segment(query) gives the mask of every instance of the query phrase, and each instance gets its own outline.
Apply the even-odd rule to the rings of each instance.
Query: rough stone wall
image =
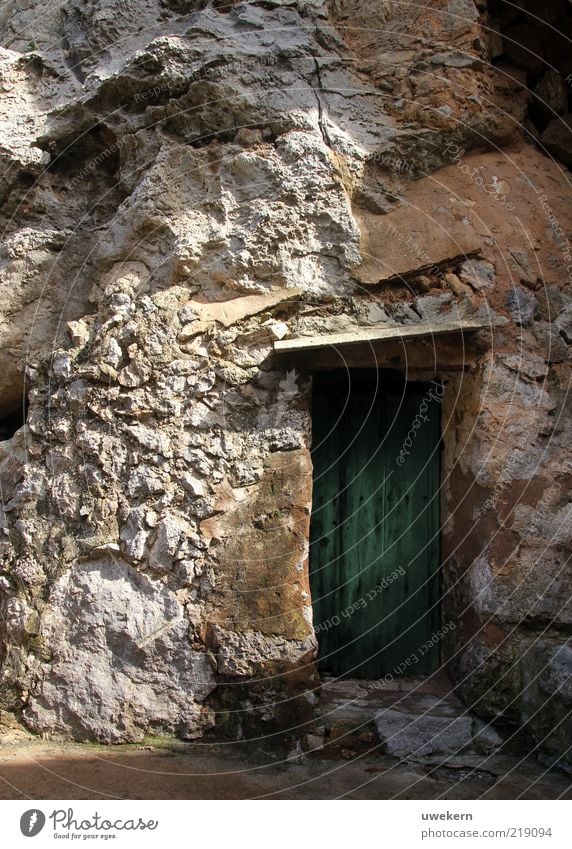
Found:
[[[244,704],[267,729],[304,715],[317,686],[307,560],[311,489],[310,377],[272,355],[275,339],[381,325],[434,325],[452,318],[477,317],[491,324],[465,371],[449,375],[444,409],[443,532],[444,613],[462,621],[457,643],[446,647],[450,671],[465,697],[484,716],[526,727],[535,742],[556,753],[569,732],[564,720],[570,707],[570,469],[566,438],[571,331],[569,174],[549,151],[565,160],[565,139],[541,149],[532,142],[550,128],[533,108],[546,75],[510,50],[484,5],[462,0],[406,7],[386,0],[231,2],[86,2],[5,4],[2,21],[0,136],[3,244],[0,271],[0,400],[7,415],[28,395],[27,422],[2,444],[2,704],[39,732],[108,741],[137,740],[150,731],[194,737],[235,717],[232,733],[242,733]],[[548,56],[556,77],[541,101],[556,121],[567,111],[566,68]]]

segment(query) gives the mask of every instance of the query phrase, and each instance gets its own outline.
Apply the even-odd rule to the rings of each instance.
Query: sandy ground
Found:
[[[163,743],[159,746],[102,746],[50,743],[30,739],[3,742],[0,746],[0,799],[251,799],[255,798],[320,799],[348,798],[355,799],[516,799],[572,799],[572,786],[569,778],[562,772],[549,770],[536,762],[503,756],[497,756],[473,763],[459,759],[453,764],[433,766],[399,762],[382,756],[328,759],[308,755],[298,762],[286,762],[278,755],[247,752],[243,744],[218,745]]]

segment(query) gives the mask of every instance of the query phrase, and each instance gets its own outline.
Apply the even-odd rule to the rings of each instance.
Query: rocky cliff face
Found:
[[[569,385],[572,332],[568,87],[565,4],[511,6],[454,0],[407,6],[384,0],[268,0],[246,3],[156,0],[32,3],[6,3],[2,15],[0,139],[3,252],[0,270],[0,402],[7,439],[0,443],[2,500],[2,704],[39,732],[106,741],[137,740],[150,730],[192,737],[234,724],[285,727],[295,706],[302,718],[318,685],[307,561],[311,490],[309,375],[286,367],[272,352],[276,339],[377,326],[424,325],[475,317],[492,327],[466,358],[457,344],[433,370],[450,376],[444,405],[443,534],[444,613],[462,622],[446,652],[450,670],[466,700],[487,718],[526,728],[534,741],[556,755],[569,735],[571,582],[567,559],[570,543]],[[413,369],[420,369],[428,353],[413,349]],[[531,14],[544,20],[531,33]]]

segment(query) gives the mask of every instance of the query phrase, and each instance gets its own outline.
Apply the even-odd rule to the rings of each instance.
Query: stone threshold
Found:
[[[460,758],[467,767],[475,765],[482,757],[500,750],[503,740],[494,728],[468,711],[455,694],[453,686],[444,672],[432,676],[396,679],[390,682],[323,678],[320,701],[316,708],[314,726],[306,738],[306,751],[315,755],[352,758],[357,755],[378,754],[426,764],[458,764]]]

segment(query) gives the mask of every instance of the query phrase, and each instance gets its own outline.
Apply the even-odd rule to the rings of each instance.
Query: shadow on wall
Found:
[[[572,150],[570,129],[565,125],[569,123],[572,106],[572,54],[570,50],[570,39],[572,31],[572,10],[566,0],[553,0],[549,3],[539,3],[526,0],[518,5],[502,0],[490,0],[489,7],[491,34],[491,61],[499,70],[516,79],[529,90],[529,103],[524,128],[532,139],[540,143],[541,147],[568,165],[572,165]]]
[[[0,409],[0,441],[10,440],[14,435],[25,423],[27,415],[28,406],[28,402],[27,398],[23,398],[18,407],[7,412]]]

